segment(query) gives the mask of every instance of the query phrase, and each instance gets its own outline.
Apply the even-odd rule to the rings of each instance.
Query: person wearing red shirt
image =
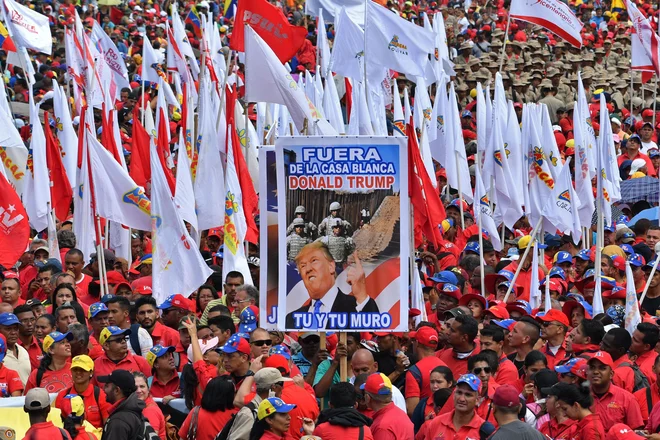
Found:
[[[25,389],[26,392],[33,388],[39,387],[44,388],[50,393],[56,393],[71,386],[72,384],[72,378],[70,369],[71,355],[71,348],[70,341],[74,338],[70,332],[62,333],[55,331],[47,335],[43,341],[43,347],[44,355],[37,370],[33,370],[28,378]]]
[[[158,307],[154,298],[150,296],[142,296],[135,302],[136,319],[139,324],[148,331],[153,341],[153,345],[172,346],[176,346],[179,342],[179,335],[178,331],[164,325],[158,321]]]
[[[519,380],[518,371],[514,364],[506,356],[503,352],[504,339],[505,337],[503,328],[494,324],[491,324],[484,327],[480,332],[479,340],[481,350],[493,350],[497,355],[499,360],[499,364],[496,372],[494,378],[498,384],[513,383]]]
[[[553,385],[552,387],[546,388],[542,388],[542,393],[547,393],[546,402],[546,409],[550,419],[539,427],[539,432],[551,439],[558,440],[571,440],[577,435],[577,422],[566,415],[564,411],[560,409],[557,403],[557,397],[558,391],[565,385],[559,386]]]
[[[643,159],[646,164],[647,172],[647,176],[655,176],[656,172],[651,159],[647,155],[640,152],[641,144],[640,138],[637,134],[633,134],[627,141],[626,146],[627,151],[617,157],[617,165],[620,166],[626,160]]]
[[[48,392],[43,388],[33,388],[26,394],[24,406],[24,411],[28,414],[30,421],[31,428],[26,432],[25,439],[60,439],[71,440],[69,433],[62,429],[55,426],[51,421],[46,421],[50,412],[50,398]]]
[[[19,280],[16,278],[6,278],[0,285],[0,296],[1,302],[10,304],[13,310],[20,305],[25,304],[25,300],[21,296],[21,286]]]
[[[165,403],[172,399],[181,397],[180,377],[176,370],[173,354],[175,348],[171,346],[169,347],[164,347],[160,345],[155,345],[146,356],[146,360],[152,368],[154,374],[150,386],[150,391],[152,396],[158,398],[162,398]]]
[[[421,327],[415,332],[410,333],[411,339],[417,341],[415,352],[418,361],[406,371],[405,388],[406,407],[408,415],[412,416],[415,409],[421,398],[429,398],[432,394],[430,386],[430,375],[432,370],[439,366],[445,366],[447,365],[435,356],[435,352],[439,340],[437,331],[430,327]]]
[[[588,361],[587,379],[590,383],[594,402],[592,407],[593,411],[600,416],[604,429],[609,430],[615,423],[624,423],[634,429],[642,428],[644,424],[640,409],[637,402],[632,394],[612,384],[613,368],[614,363],[610,355],[603,351],[597,351]]]
[[[110,405],[106,400],[106,396],[104,391],[91,383],[94,370],[94,362],[88,355],[80,355],[73,358],[71,364],[71,370],[73,386],[60,391],[55,401],[55,407],[63,409],[63,400],[67,395],[72,394],[78,395],[83,399],[85,408],[85,419],[96,428],[102,428],[109,415]]]
[[[94,361],[95,365],[94,374],[94,380],[97,381],[98,377],[108,375],[119,368],[131,372],[140,371],[148,377],[151,377],[151,368],[145,359],[140,356],[135,356],[128,352],[127,343],[127,337],[131,332],[130,328],[125,330],[115,326],[109,326],[102,331],[99,341],[105,353]]]
[[[552,369],[566,356],[565,343],[565,339],[569,324],[568,318],[561,310],[551,309],[542,316],[537,316],[536,320],[541,324],[541,328],[540,337],[546,342],[540,351],[545,355],[548,361],[548,368]]]
[[[22,395],[24,387],[20,378],[17,372],[6,367],[5,367],[3,362],[7,351],[7,345],[4,336],[0,333],[0,398],[9,397],[17,397]]]
[[[282,399],[275,397],[270,397],[261,401],[257,410],[257,420],[254,424],[253,429],[250,433],[250,438],[257,438],[261,440],[282,440],[289,439],[288,433],[291,420],[290,411],[294,409],[295,405],[286,404]]]
[[[66,271],[73,273],[76,289],[81,302],[87,304],[88,288],[92,280],[92,277],[81,272],[85,266],[83,253],[79,250],[74,248],[68,251],[65,256],[65,265]],[[90,304],[96,301],[97,300],[91,300]]]
[[[507,357],[512,361],[517,369],[519,377],[523,377],[525,360],[527,356],[533,349],[540,337],[540,325],[532,317],[524,316],[515,324],[508,336],[509,347],[516,350]]]
[[[234,390],[232,382],[222,377],[216,377],[209,382],[203,394],[201,402],[201,407],[195,407],[189,413],[178,432],[180,438],[188,438],[189,431],[196,430],[196,440],[213,440],[237,411],[233,404]],[[196,423],[192,422],[196,419]]]
[[[571,438],[573,440],[601,440],[605,439],[605,430],[599,414],[594,414],[590,409],[594,402],[590,391],[587,387],[570,384],[566,384],[560,382],[552,387],[556,396],[556,406],[562,411],[571,419],[577,421],[576,428],[576,435]]]
[[[438,416],[424,423],[422,427],[415,437],[416,440],[433,440],[440,437],[444,440],[460,440],[468,438],[480,438],[479,430],[484,421],[476,412],[477,402],[482,384],[478,377],[472,374],[466,374],[459,378],[453,394],[454,409],[450,412]]]
[[[374,411],[371,429],[374,438],[381,440],[412,440],[414,437],[414,426],[412,422],[406,415],[406,413],[396,406],[392,401],[392,386],[391,382],[387,376],[381,373],[374,373],[369,376],[364,384],[361,385],[361,389],[365,391],[365,399],[368,407]]]
[[[447,343],[451,346],[437,352],[436,356],[451,369],[454,374],[458,376],[465,374],[468,370],[468,359],[479,352],[479,346],[476,340],[478,333],[478,323],[476,319],[464,312],[454,318],[448,319],[445,323],[449,330]]]
[[[654,324],[642,322],[638,325],[632,335],[632,341],[630,347],[630,352],[638,356],[635,363],[650,382],[652,386],[656,380],[653,367],[658,354],[655,350],[656,345],[660,339],[660,328]]]
[[[654,367],[656,379],[655,384],[648,387],[645,387],[633,393],[634,396],[638,403],[645,423],[649,422],[649,417],[654,407],[660,400],[660,384],[657,379],[658,375],[660,372],[660,356],[657,356]]]
[[[460,298],[462,294],[460,290],[456,285],[458,280],[453,272],[449,271],[443,271],[428,279],[437,283],[435,287],[438,295],[438,300],[435,306],[435,313],[428,316],[428,321],[434,325],[436,329],[442,329],[442,322],[445,318],[445,313],[457,307]]]
[[[634,391],[635,381],[635,373],[632,367],[633,363],[630,359],[627,354],[630,348],[632,340],[628,331],[623,328],[613,328],[607,332],[600,342],[600,349],[610,354],[614,362],[614,369],[615,373],[612,381],[615,385],[620,387],[631,393]]]
[[[533,248],[527,255],[524,261],[515,261],[502,269],[516,274],[517,267],[522,264],[522,268],[519,273],[514,285],[520,288],[516,299],[529,301],[530,297],[530,289],[532,273],[531,270],[531,265],[533,257]],[[518,242],[518,247],[521,258],[528,245],[532,244],[530,235],[527,235],[520,238]],[[544,279],[545,275],[539,267],[538,272],[538,279]]]
[[[34,335],[34,331],[36,322],[36,318],[32,310],[31,306],[25,304],[15,308],[14,313],[19,321],[19,337],[17,342],[27,350],[29,356],[32,369],[37,369],[43,356],[43,352],[40,343]]]
[[[161,440],[167,440],[167,426],[164,415],[157,403],[154,400],[150,392],[148,384],[148,378],[140,372],[133,372],[136,390],[135,393],[140,400],[144,402],[145,407],[142,413],[158,435]]]

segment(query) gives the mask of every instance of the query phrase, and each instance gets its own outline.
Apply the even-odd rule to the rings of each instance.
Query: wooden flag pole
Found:
[[[346,382],[347,380],[347,367],[348,369],[347,361],[347,357],[344,357],[340,359],[340,382]],[[347,334],[344,332],[340,332],[339,335],[339,343],[346,345],[347,341]]]

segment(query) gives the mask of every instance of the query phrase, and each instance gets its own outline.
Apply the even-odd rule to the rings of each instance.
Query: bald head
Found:
[[[368,374],[374,373],[378,371],[378,365],[375,361],[372,352],[366,349],[358,349],[353,355],[351,359],[351,367],[354,375],[358,375],[363,373]]]

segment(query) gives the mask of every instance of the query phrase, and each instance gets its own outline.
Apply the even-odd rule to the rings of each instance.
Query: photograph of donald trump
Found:
[[[324,329],[351,328],[350,314],[362,312],[367,313],[379,313],[377,303],[367,294],[365,273],[357,253],[352,253],[353,263],[345,269],[346,273],[346,280],[352,288],[352,292],[344,292],[337,287],[336,283],[337,269],[336,264],[326,245],[321,241],[315,241],[303,247],[295,259],[296,266],[310,299],[302,307],[287,314],[286,319],[286,329]],[[328,318],[333,315],[338,314],[345,315],[345,319],[333,320]],[[346,323],[341,327],[340,322]]]

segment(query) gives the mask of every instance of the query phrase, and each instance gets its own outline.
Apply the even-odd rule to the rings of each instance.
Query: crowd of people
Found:
[[[132,230],[130,262],[107,248],[86,258],[72,229],[73,215],[56,225],[60,254],[51,256],[45,233],[33,234],[29,247],[14,267],[0,267],[0,398],[23,397],[30,423],[25,439],[117,440],[138,439],[256,440],[260,439],[385,440],[524,439],[601,440],[660,439],[660,272],[655,270],[660,230],[656,218],[643,217],[652,202],[644,197],[619,203],[615,223],[604,225],[602,252],[595,252],[596,225],[577,245],[569,235],[545,232],[538,273],[533,275],[532,228],[525,216],[504,232],[501,252],[478,228],[472,207],[447,186],[447,172],[436,163],[436,178],[446,206],[440,247],[425,243],[411,254],[423,286],[424,305],[410,309],[407,332],[349,332],[344,344],[337,333],[287,332],[259,327],[259,243],[247,246],[251,285],[238,270],[222,275],[224,230],[215,228],[202,233],[200,252],[214,273],[188,297],[176,293],[160,303],[153,297],[151,232]],[[570,0],[569,6],[584,24],[581,49],[571,46],[544,28],[508,18],[510,1],[384,1],[378,3],[419,26],[443,18],[473,186],[477,161],[477,84],[494,86],[495,73],[501,72],[507,97],[522,123],[523,104],[537,102],[547,105],[562,162],[576,155],[573,112],[581,79],[595,135],[599,134],[600,99],[606,100],[621,179],[657,178],[660,159],[656,78],[631,68],[633,29],[623,2]],[[51,110],[53,79],[67,88],[73,78],[63,45],[65,29],[75,27],[76,12],[89,32],[97,21],[116,46],[127,67],[130,83],[115,104],[126,163],[130,166],[133,129],[141,104],[156,105],[158,91],[141,82],[143,40],[148,38],[166,70],[171,1],[133,0],[112,6],[103,2],[28,0],[20,2],[48,17],[54,43],[52,55],[31,52],[35,83],[0,49],[0,61],[10,103],[28,102],[30,87],[43,110]],[[293,261],[304,246],[316,240],[329,249],[335,264],[343,266],[354,249],[351,223],[341,218],[341,204],[332,202],[329,216],[316,225],[306,218],[306,206],[298,206],[287,230],[287,258]],[[200,54],[199,16],[211,12],[219,31],[223,54],[229,55],[237,2],[200,1],[177,4],[189,43]],[[317,71],[317,26],[302,0],[272,1],[293,24],[307,29],[306,40],[287,65],[293,78]],[[626,287],[632,283],[640,298],[641,322],[632,329],[626,325]],[[228,70],[242,100],[244,72],[240,57],[229,56]],[[168,116],[173,156],[183,121],[181,113],[171,108]],[[656,32],[660,16],[653,1],[641,0],[638,6]],[[390,72],[397,80],[400,98],[414,96],[415,80]],[[348,119],[351,96],[342,77],[335,77],[343,111]],[[13,114],[24,141],[31,137],[28,114]],[[14,438],[11,420],[1,419],[0,438]],[[547,287],[551,304],[544,296],[532,309],[530,296]],[[594,313],[594,292],[601,292],[604,313]],[[329,19],[324,34],[332,47],[336,28]],[[394,132],[393,106],[387,106],[388,134]],[[254,103],[245,103],[251,123],[257,119]],[[61,412],[55,426],[49,417],[54,407]],[[363,225],[369,222],[371,213],[362,212]],[[107,277],[107,294],[100,283]]]

